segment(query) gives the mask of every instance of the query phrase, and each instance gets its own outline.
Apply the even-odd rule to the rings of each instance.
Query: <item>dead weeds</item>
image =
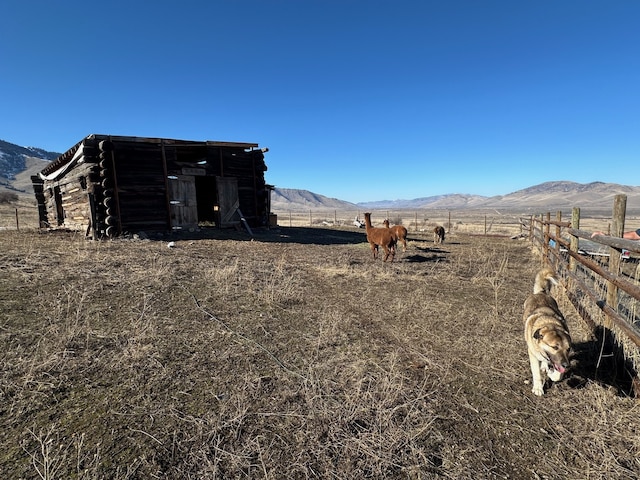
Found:
[[[176,240],[172,249],[166,239],[87,242],[82,235],[0,231],[0,350],[0,470],[3,478],[80,478],[84,479],[213,478],[633,478],[639,469],[638,401],[625,396],[615,381],[599,382],[595,373],[556,384],[540,399],[530,393],[528,361],[521,326],[522,305],[539,264],[524,241],[455,234],[436,247],[429,236],[410,235],[409,249],[389,265],[372,259],[363,231],[332,229],[285,228],[258,233],[253,242],[241,234]],[[567,301],[561,302],[576,341],[588,346],[591,339]],[[581,349],[576,362],[591,366],[597,347]]]

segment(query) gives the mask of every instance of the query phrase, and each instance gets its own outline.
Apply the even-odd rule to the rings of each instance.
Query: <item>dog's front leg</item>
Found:
[[[533,354],[529,353],[530,364],[533,380],[533,385],[532,392],[536,395],[541,397],[544,393],[544,389],[541,371],[540,364],[539,360]]]

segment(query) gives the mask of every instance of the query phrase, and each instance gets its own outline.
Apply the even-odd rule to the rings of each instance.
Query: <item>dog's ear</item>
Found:
[[[538,340],[542,339],[542,335],[540,334],[540,330],[542,329],[538,329],[534,331],[533,336],[534,339]]]

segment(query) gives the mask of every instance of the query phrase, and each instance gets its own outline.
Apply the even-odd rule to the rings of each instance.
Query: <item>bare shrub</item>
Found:
[[[19,200],[19,196],[15,193],[12,192],[0,191],[0,204],[9,204],[17,202]]]

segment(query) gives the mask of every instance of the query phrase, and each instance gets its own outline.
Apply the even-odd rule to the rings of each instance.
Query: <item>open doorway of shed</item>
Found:
[[[238,186],[237,178],[229,177],[219,177],[195,176],[195,182],[198,224],[200,227],[213,226],[224,228],[235,226],[239,223],[239,218],[236,213],[239,207]]]
[[[196,176],[195,181],[198,225],[201,227],[214,226],[219,222],[218,213],[216,208],[218,204],[217,197],[216,178],[208,176]]]

